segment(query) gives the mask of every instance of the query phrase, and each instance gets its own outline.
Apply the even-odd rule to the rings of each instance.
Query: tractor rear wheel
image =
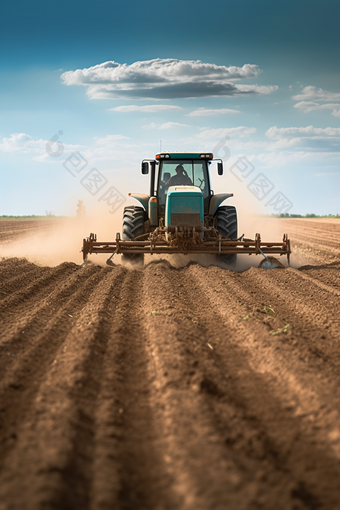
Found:
[[[215,216],[215,227],[218,231],[222,238],[227,239],[237,239],[237,212],[235,206],[222,206],[217,209]],[[237,254],[231,254],[229,255],[218,255],[219,260],[223,260],[225,262],[229,264],[235,264],[237,259]]]
[[[139,236],[144,234],[144,220],[145,212],[143,208],[139,206],[128,206],[124,208],[123,219],[123,225],[122,234],[123,240],[128,241],[132,240]],[[143,264],[144,260],[144,254],[123,254],[121,259],[125,262],[131,262],[135,264]]]

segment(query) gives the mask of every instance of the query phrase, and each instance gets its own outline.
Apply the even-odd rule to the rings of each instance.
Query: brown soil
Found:
[[[303,267],[277,270],[250,269],[241,273],[216,267],[205,268],[195,263],[177,270],[167,262],[152,262],[143,269],[131,269],[121,266],[103,268],[90,263],[84,268],[66,262],[55,267],[38,267],[25,259],[5,258],[0,263],[0,510],[72,509],[173,510],[267,510],[340,509],[340,221],[281,220],[281,230],[291,233],[296,259],[304,263]]]
[[[37,232],[41,233],[49,230],[53,226],[57,224],[61,220],[54,219],[38,220],[40,219],[30,220],[0,220],[0,242],[4,244],[15,241],[15,240],[33,236]]]

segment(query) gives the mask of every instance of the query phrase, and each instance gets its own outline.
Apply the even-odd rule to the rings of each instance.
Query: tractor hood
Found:
[[[193,186],[173,186],[169,187],[166,201],[165,222],[165,226],[192,227],[202,227],[204,223],[204,218],[203,195],[199,187]]]

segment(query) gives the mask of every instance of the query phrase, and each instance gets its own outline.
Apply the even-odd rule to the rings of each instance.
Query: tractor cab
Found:
[[[160,154],[159,162],[157,181],[157,192],[159,211],[159,215],[164,216],[166,204],[169,188],[173,186],[193,186],[199,189],[203,195],[204,211],[207,215],[209,207],[209,200],[211,195],[208,168],[208,163],[207,158],[198,158],[200,155],[191,154],[184,158],[179,157],[173,158],[162,158],[163,154]]]
[[[231,194],[214,195],[210,185],[209,170],[209,165],[213,159],[213,154],[204,152],[193,153],[191,152],[161,152],[152,160],[142,160],[142,174],[148,174],[151,167],[150,184],[150,195],[132,194],[140,201],[147,212],[151,227],[153,228],[163,224],[167,224],[168,215],[167,210],[169,203],[168,199],[170,190],[174,200],[174,193],[183,199],[187,200],[188,195],[193,194],[201,197],[200,202],[202,204],[200,214],[204,218],[209,217],[208,223],[212,224],[213,218],[220,203],[233,195]],[[223,162],[218,158],[217,168],[219,176],[223,174]],[[185,190],[181,187],[191,188],[186,190],[186,194],[183,194]],[[144,203],[147,199],[149,203]]]

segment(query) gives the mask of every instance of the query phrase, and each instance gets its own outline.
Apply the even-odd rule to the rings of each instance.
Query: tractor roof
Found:
[[[194,152],[196,153],[188,152],[161,152],[156,155],[156,160],[163,159],[182,159],[180,160],[187,159],[203,159],[201,158],[213,159],[213,155],[212,153],[202,152]]]

